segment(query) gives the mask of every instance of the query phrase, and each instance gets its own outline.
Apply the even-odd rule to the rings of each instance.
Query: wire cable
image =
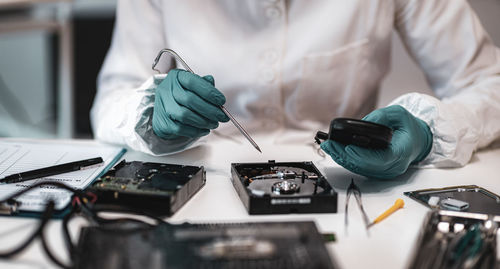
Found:
[[[10,258],[18,254],[23,251],[26,247],[30,245],[33,240],[37,238],[36,237],[40,235],[48,221],[52,215],[53,212],[54,202],[50,200],[43,214],[39,225],[37,229],[29,236],[27,240],[26,240],[17,247],[12,250],[6,252],[0,253],[0,258]]]
[[[64,240],[66,245],[70,260],[70,265],[66,264],[59,259],[50,248],[44,230],[54,213],[55,209],[55,201],[49,200],[40,218],[39,224],[36,230],[23,242],[12,250],[4,252],[0,252],[0,258],[10,258],[18,254],[24,250],[39,236],[44,252],[53,263],[62,268],[72,268],[76,260],[76,255],[77,248],[73,242],[69,230],[69,223],[73,217],[79,214],[85,218],[90,224],[99,226],[126,222],[146,225],[148,227],[153,227],[157,225],[166,223],[164,220],[152,214],[121,206],[102,206],[93,204],[97,198],[94,193],[85,193],[79,190],[76,190],[60,182],[48,181],[34,184],[29,187],[19,191],[0,201],[0,202],[13,202],[16,198],[33,189],[42,186],[54,186],[71,192],[74,194],[71,205],[72,205],[70,212],[62,219],[62,231]],[[106,212],[113,213],[124,213],[147,217],[155,222],[154,224],[138,219],[129,217],[109,218],[103,218],[97,214]]]
[[[68,269],[73,267],[71,266],[66,265],[57,258],[53,253],[49,247],[46,240],[43,229],[40,234],[40,237],[43,248],[45,252],[51,261],[60,267],[63,268]],[[71,260],[73,260],[73,257],[70,257]]]
[[[65,241],[66,247],[68,248],[68,252],[71,260],[73,260],[74,259],[75,249],[76,248],[73,242],[69,232],[69,222],[76,213],[77,210],[76,207],[72,207],[71,211],[65,216],[64,217],[62,223],[63,234]]]

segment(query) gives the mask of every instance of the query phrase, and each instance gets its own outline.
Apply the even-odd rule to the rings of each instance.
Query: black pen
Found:
[[[99,165],[103,163],[103,159],[100,157],[88,159],[72,162],[33,170],[15,174],[7,176],[1,179],[0,178],[0,182],[5,183],[16,183],[38,178],[41,178],[54,175],[81,170],[88,168],[95,165]]]

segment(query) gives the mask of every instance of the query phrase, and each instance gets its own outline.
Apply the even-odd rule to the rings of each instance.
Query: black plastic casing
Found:
[[[349,144],[369,148],[387,148],[391,142],[393,130],[386,126],[379,124],[362,120],[346,118],[337,118],[331,121],[330,125],[329,134],[319,131],[316,136],[317,141],[329,139],[345,144]]]
[[[112,190],[98,187],[100,180],[97,181],[90,187],[87,190],[97,195],[96,205],[117,206],[129,208],[158,216],[171,216],[178,210],[205,185],[206,179],[206,174],[203,166],[200,167],[171,164],[153,163],[145,163],[136,161],[130,162],[122,161],[102,177],[111,176],[115,176],[116,171],[122,169],[126,169],[130,170],[129,177],[132,178],[135,176],[135,172],[142,164],[151,165],[166,165],[173,169],[181,172],[186,171],[187,166],[191,170],[197,171],[192,174],[188,173],[189,181],[173,193],[167,192],[150,193],[144,192],[130,191],[126,189],[120,190]]]
[[[253,215],[262,214],[278,214],[301,213],[337,213],[337,193],[330,185],[324,177],[312,162],[278,162],[270,161],[266,163],[231,163],[231,180],[238,194],[249,214]],[[268,169],[275,166],[284,166],[301,168],[318,175],[318,182],[325,191],[314,195],[290,195],[272,196],[268,194],[261,196],[254,195],[244,184],[245,178],[240,174],[240,170],[244,168],[261,168]]]
[[[124,222],[83,227],[80,231],[78,243],[75,249],[74,269],[94,269],[98,268],[115,269],[134,269],[165,268],[172,269],[213,268],[278,269],[282,268],[293,269],[303,268],[326,269],[340,268],[334,255],[327,250],[324,235],[320,234],[314,222],[310,221],[290,222],[281,222],[216,223],[202,223],[162,224],[131,229],[130,223]],[[229,245],[225,242],[238,242],[249,238],[254,242],[265,242],[273,247],[271,253],[264,253],[259,249],[250,248],[244,249],[238,244]],[[209,251],[219,245],[225,246],[222,252]],[[263,255],[257,259],[255,255]]]

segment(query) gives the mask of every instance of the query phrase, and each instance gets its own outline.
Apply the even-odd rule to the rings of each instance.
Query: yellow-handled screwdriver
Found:
[[[369,227],[381,221],[397,210],[404,207],[404,201],[401,199],[397,199],[394,204],[393,206],[392,206],[387,210],[379,216],[371,223],[367,226]]]

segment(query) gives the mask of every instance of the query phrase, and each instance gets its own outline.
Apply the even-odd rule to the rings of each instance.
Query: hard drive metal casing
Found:
[[[181,207],[199,190],[203,187],[206,181],[206,175],[204,167],[159,163],[142,162],[136,161],[130,162],[122,161],[95,182],[88,190],[97,195],[96,205],[114,205],[131,208],[160,216],[171,216]],[[148,185],[154,175],[162,175],[160,182],[168,182],[175,179],[174,188],[170,189],[159,187],[156,185]]]
[[[231,163],[231,179],[234,186],[249,214],[277,214],[300,213],[337,213],[337,194],[324,177],[312,162],[280,162],[270,161],[266,163]],[[323,191],[312,195],[297,193],[290,195],[276,195],[270,192],[263,195],[255,195],[245,184],[246,178],[240,173],[245,169],[270,169],[273,167],[293,167],[306,170],[317,175],[317,184],[321,185]]]
[[[440,202],[441,202],[447,199],[454,199],[465,202],[470,206],[459,211],[478,213],[492,215],[500,215],[500,196],[476,185],[463,185],[459,186],[450,186],[442,188],[435,188],[418,190],[414,191],[406,192],[404,194],[422,204],[433,209],[451,210],[439,204],[432,206],[430,202],[431,198],[435,198]]]
[[[433,209],[432,211],[428,212],[423,223],[417,240],[414,245],[409,264],[405,267],[410,269],[429,268],[432,264],[427,261],[438,256],[436,252],[432,257],[426,255],[425,251],[429,252],[430,241],[436,238],[436,232],[446,235],[444,238],[453,238],[458,235],[459,231],[455,230],[457,228],[465,230],[476,224],[482,224],[486,226],[489,221],[492,227],[489,228],[495,231],[495,240],[497,237],[497,227],[500,226],[500,216],[477,213]],[[482,237],[487,236],[487,231],[483,229],[479,229]],[[499,268],[500,261],[495,260],[496,266],[484,268]],[[438,268],[450,268],[445,262]],[[449,229],[447,232],[442,231],[439,226]],[[483,242],[481,248],[484,248],[485,243]],[[496,241],[494,245],[498,248]],[[474,268],[482,268],[484,267],[471,267]],[[462,267],[452,267],[455,268],[464,268]],[[467,257],[467,255],[463,255],[463,257]]]

